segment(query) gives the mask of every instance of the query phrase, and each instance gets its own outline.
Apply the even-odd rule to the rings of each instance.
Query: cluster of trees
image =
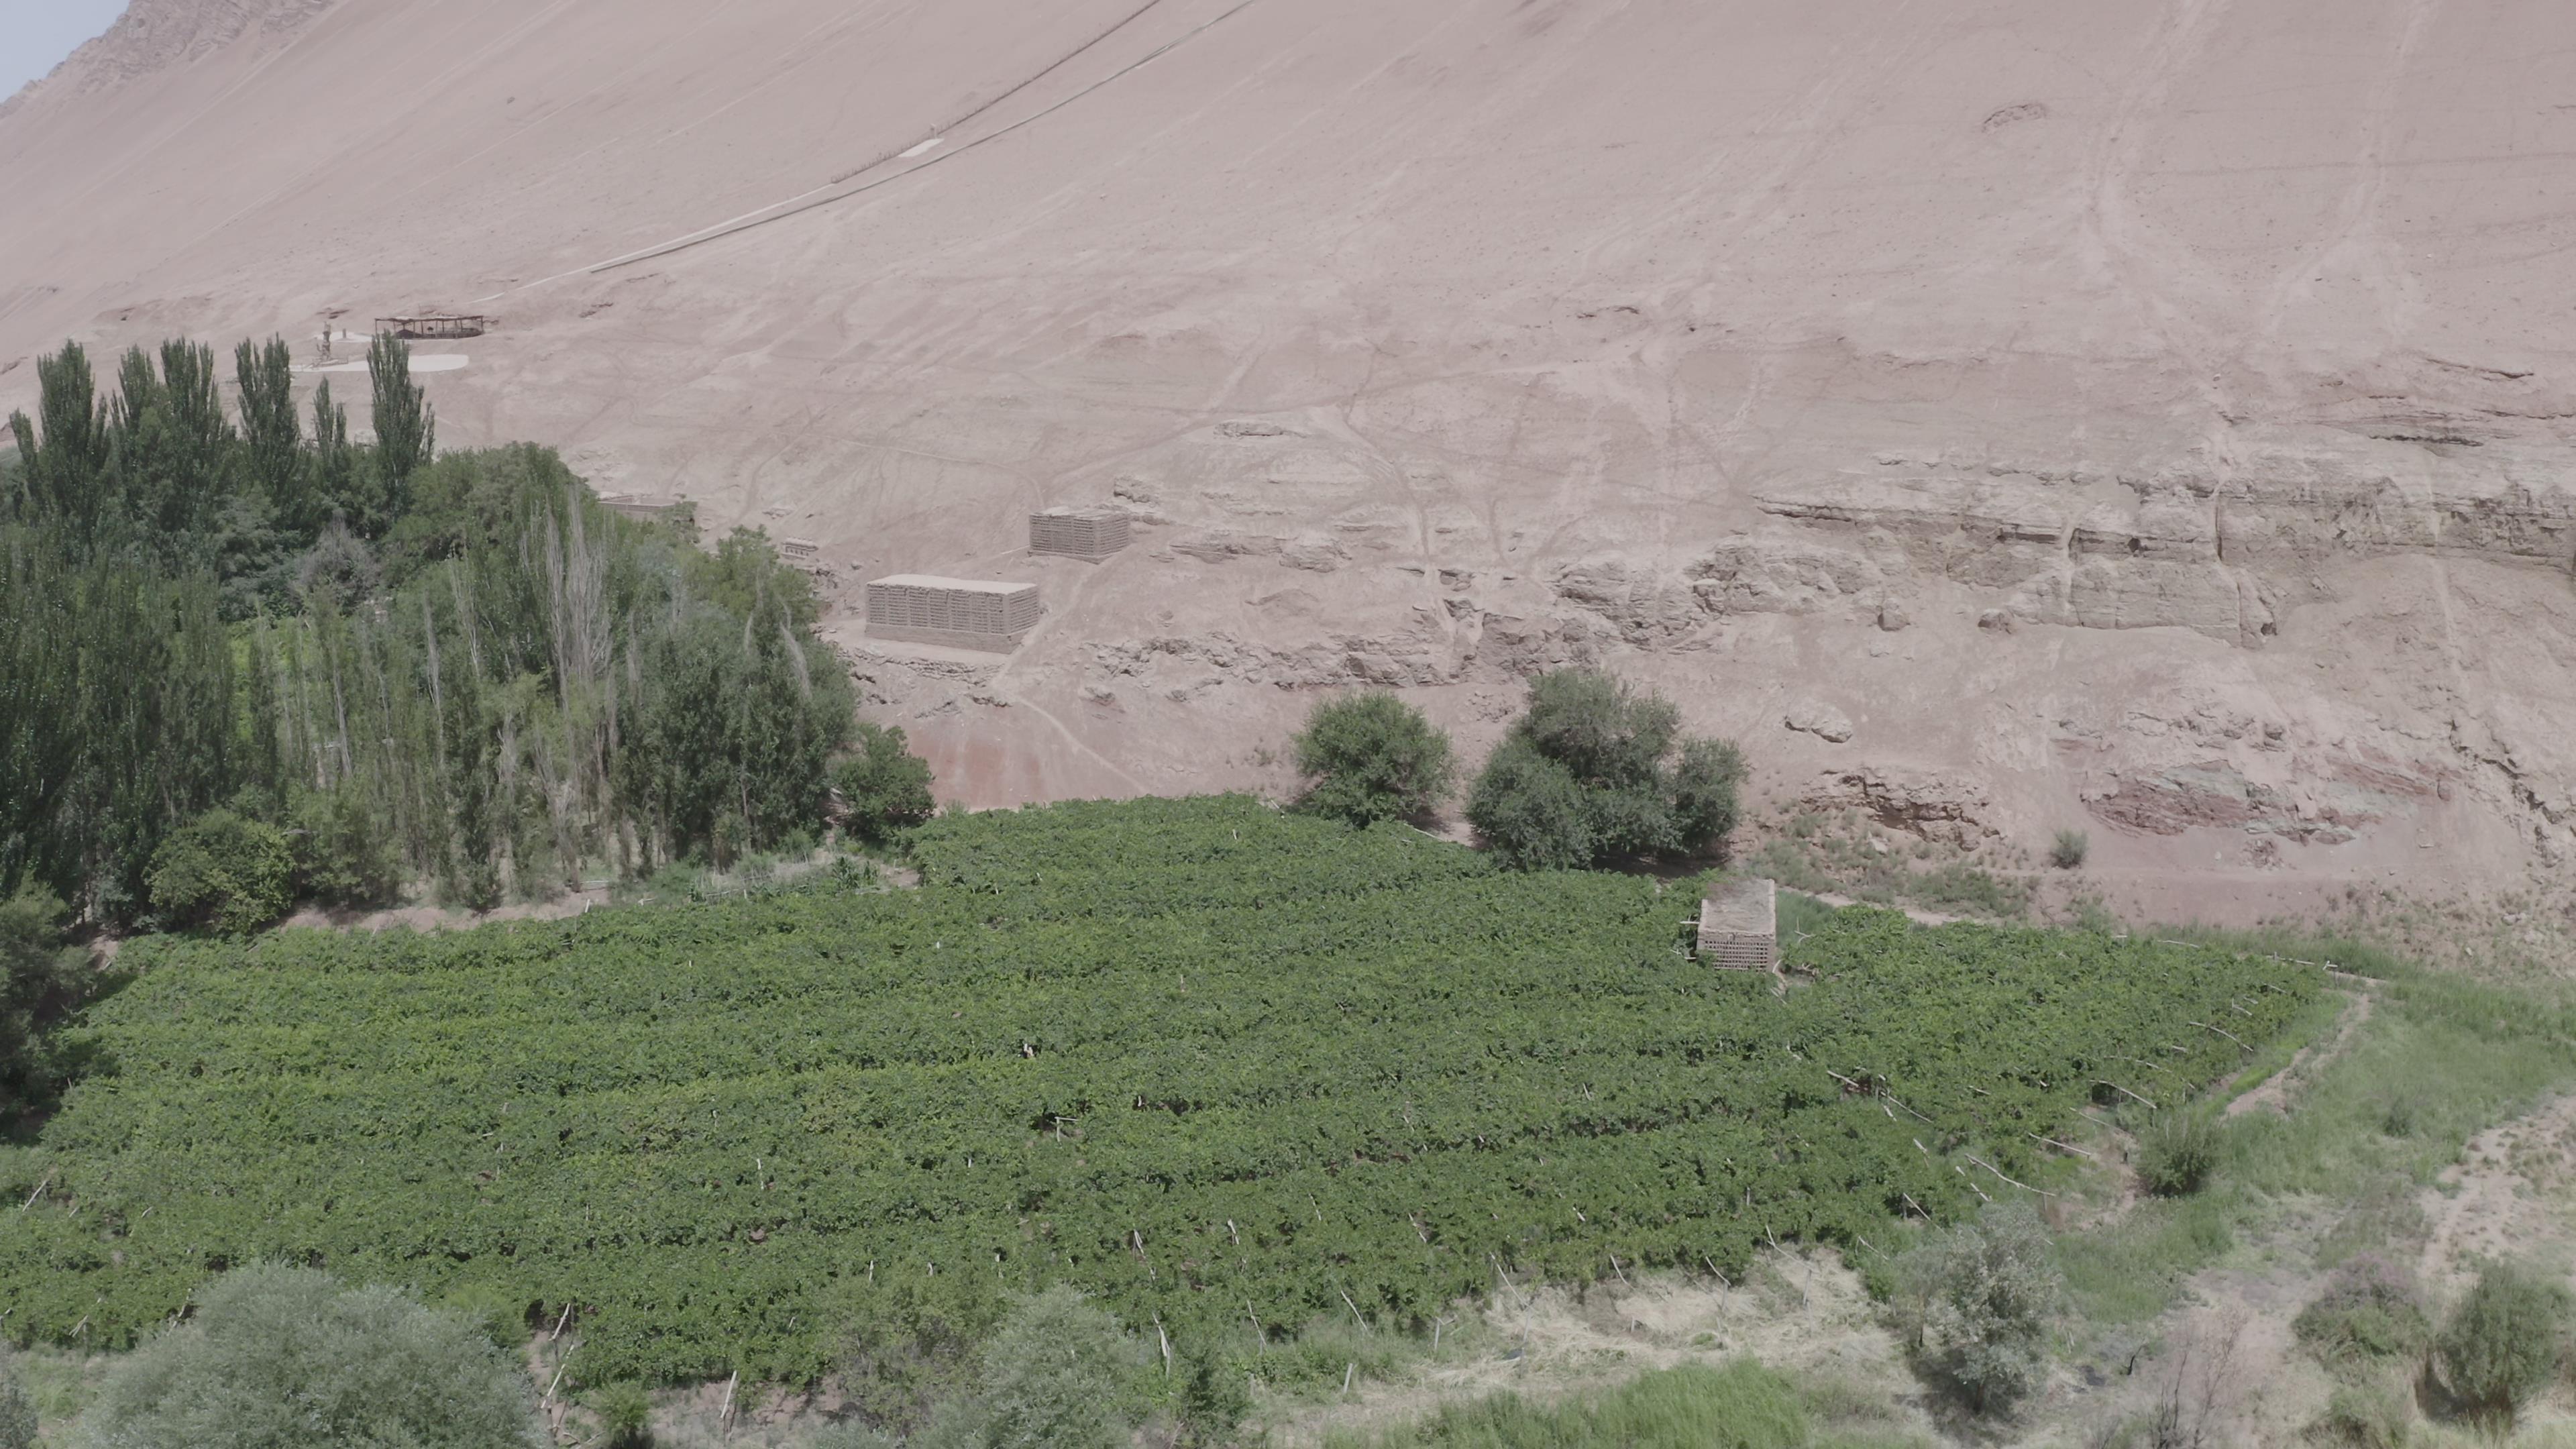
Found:
[[[1683,734],[1677,707],[1657,694],[1637,691],[1599,671],[1570,668],[1540,675],[1532,681],[1529,705],[1468,787],[1466,817],[1496,854],[1519,869],[1581,869],[1629,859],[1682,858],[1723,849],[1738,819],[1737,793],[1747,767],[1732,743]],[[1326,701],[1316,707],[1293,742],[1295,765],[1310,782],[1298,807],[1360,824],[1422,816],[1452,794],[1456,785],[1455,752],[1448,738],[1417,709],[1380,690]]]
[[[436,455],[434,418],[399,340],[379,338],[370,353],[374,442],[356,442],[326,383],[314,393],[308,429],[283,341],[237,349],[228,412],[211,349],[183,341],[125,355],[104,402],[79,346],[40,361],[38,415],[11,417],[16,457],[0,463],[0,898],[35,889],[92,920],[247,930],[301,899],[351,907],[388,901],[407,880],[435,881],[443,899],[477,908],[575,886],[587,867],[643,871],[674,857],[727,861],[819,832],[831,816],[832,765],[853,743],[878,825],[928,813],[928,774],[893,731],[858,736],[847,672],[812,632],[819,610],[808,584],[753,533],[735,533],[710,556],[676,530],[609,514],[552,451],[528,446]]]

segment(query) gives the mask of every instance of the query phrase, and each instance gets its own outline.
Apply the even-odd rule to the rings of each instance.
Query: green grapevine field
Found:
[[[2045,1147],[2089,1100],[2173,1102],[2239,1068],[2243,1048],[2279,1032],[2316,985],[2292,966],[2096,936],[1958,926],[1926,931],[1884,912],[1847,911],[1791,949],[1802,983],[1713,973],[1678,952],[1689,891],[1619,874],[1499,874],[1475,853],[1393,826],[1358,834],[1235,798],[1077,805],[939,821],[922,833],[918,891],[834,890],[435,935],[284,933],[245,945],[159,940],[128,948],[140,979],[90,1013],[83,1043],[100,1064],[34,1146],[0,1151],[0,1322],[15,1340],[129,1345],[224,1265],[281,1258],[546,1320],[578,1312],[581,1377],[809,1379],[839,1362],[855,1325],[985,1321],[1003,1292],[1069,1279],[1193,1353],[1229,1352],[1327,1313],[1414,1324],[1503,1274],[1586,1280],[1641,1265],[1736,1269],[1768,1240],[1856,1245],[1900,1214],[1955,1215],[2052,1173]]]

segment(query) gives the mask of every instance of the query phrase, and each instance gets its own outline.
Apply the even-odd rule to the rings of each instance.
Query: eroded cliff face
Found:
[[[1246,618],[1230,630],[1088,644],[1080,691],[1092,709],[1199,704],[1235,685],[1294,692],[1361,686],[1462,690],[1492,706],[1518,677],[1556,664],[1629,660],[1738,723],[1774,767],[1773,788],[1802,809],[1856,809],[1887,827],[1955,845],[2034,832],[2049,818],[2140,838],[2220,838],[2225,865],[2281,868],[2286,847],[2337,847],[2395,828],[2409,845],[2456,801],[2493,817],[2478,860],[2510,874],[2515,843],[2554,866],[2576,839],[2571,750],[2550,721],[2569,693],[2576,501],[2545,447],[2285,429],[2177,450],[2157,467],[1879,452],[1832,475],[1753,488],[1746,522],[1648,561],[1615,552],[1556,563],[1535,552],[1523,572],[1471,557],[1417,564],[1407,521],[1375,495],[1385,460],[1310,428],[1232,421],[1121,465],[1154,562],[1192,562],[1240,587]],[[2020,677],[2035,708],[1949,720],[1910,718],[1906,701],[1877,698],[1855,677],[1892,658],[1915,678],[1905,693],[1960,703],[1968,675]],[[1292,644],[1349,599],[1390,585],[1417,596],[1398,626]],[[1723,692],[1745,689],[1786,701],[1756,713],[1727,703]],[[1763,657],[1771,650],[1842,655],[1812,677],[1805,659]],[[1778,768],[1783,755],[1818,761],[1811,774]],[[1281,521],[1334,520],[1290,534]],[[2004,765],[2021,788],[1991,788]]]
[[[1140,790],[1285,787],[1284,737],[1321,690],[1403,688],[1481,749],[1542,667],[1594,661],[1658,686],[1752,753],[1763,797],[1955,847],[2092,828],[2096,876],[2292,909],[2367,885],[2484,891],[2563,880],[2576,839],[2576,361],[2562,299],[2576,294],[2576,119],[2543,57],[2576,40],[2576,14],[2547,1],[2226,0],[2083,7],[2005,0],[1832,8],[1803,0],[1071,1],[1036,12],[1003,0],[566,0],[534,8],[158,0],[0,125],[0,405],[25,399],[35,353],[71,335],[105,348],[179,332],[309,336],[324,315],[455,305],[502,318],[429,382],[445,441],[552,440],[604,490],[691,495],[704,522],[811,540],[863,680],[970,804]],[[1051,612],[1018,657],[975,660],[865,642],[856,583],[898,571],[1036,580]],[[1139,520],[1136,546],[1101,566],[1023,556],[1028,511],[1115,503]]]

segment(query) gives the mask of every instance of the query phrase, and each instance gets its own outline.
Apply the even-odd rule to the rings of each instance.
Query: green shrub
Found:
[[[1749,1361],[1736,1361],[1719,1368],[1696,1365],[1651,1372],[1607,1393],[1541,1407],[1506,1392],[1471,1404],[1451,1405],[1416,1423],[1373,1434],[1328,1436],[1327,1449],[1628,1449],[1802,1449],[1810,1443],[1809,1427],[1796,1392],[1785,1380]]]
[[[2083,866],[2089,855],[2089,834],[2077,830],[2065,829],[2056,833],[2050,851],[2050,863],[2061,870],[2074,870]]]
[[[494,1449],[543,1443],[529,1379],[463,1317],[428,1309],[390,1287],[346,1289],[318,1270],[254,1266],[227,1274],[202,1291],[194,1317],[164,1331],[111,1371],[82,1423],[95,1444],[121,1449],[308,1449],[317,1445],[401,1445],[408,1449]]]
[[[2407,1399],[2387,1383],[2338,1385],[2332,1392],[2326,1410],[2310,1431],[2312,1439],[2353,1449],[2406,1449],[2411,1436],[2412,1423]]]
[[[155,853],[150,878],[151,903],[167,924],[177,928],[204,928],[225,935],[247,935],[283,917],[292,901],[293,858],[285,836],[275,828],[221,809],[210,811],[171,835]]]
[[[1525,741],[1508,737],[1494,752],[1472,786],[1466,812],[1471,823],[1505,863],[1524,870],[1570,870],[1588,867],[1607,852],[1591,816],[1585,791],[1570,773]]]
[[[1924,1373],[1957,1393],[1975,1413],[2005,1410],[2044,1382],[2047,1325],[2065,1294],[2046,1231],[2030,1208],[2017,1204],[1996,1204],[1976,1220],[1936,1233],[1898,1259],[1893,1304],[1899,1329]]]
[[[608,1449],[645,1449],[652,1443],[650,1398],[642,1386],[630,1383],[610,1385],[594,1396],[593,1403]]]
[[[1267,1344],[1260,1355],[1259,1372],[1265,1383],[1282,1388],[1336,1387],[1343,1382],[1347,1368],[1357,1380],[1388,1380],[1398,1371],[1406,1356],[1400,1339],[1363,1330],[1346,1318],[1317,1319],[1288,1341]]]
[[[1678,709],[1658,695],[1634,693],[1623,684],[1594,670],[1564,669],[1541,675],[1532,682],[1529,710],[1511,729],[1470,788],[1467,817],[1504,863],[1526,869],[1574,869],[1631,857],[1678,857],[1723,848],[1736,823],[1745,763],[1733,744],[1681,735]]]
[[[2139,1137],[2136,1165],[2141,1183],[2152,1194],[2169,1197],[2184,1196],[2199,1191],[2216,1169],[2220,1145],[2217,1119],[2207,1112],[2176,1107],[2156,1113]]]
[[[1422,816],[1449,794],[1455,781],[1451,740],[1420,711],[1387,691],[1374,691],[1318,703],[1309,714],[1304,730],[1292,739],[1297,772],[1313,781],[1298,802],[1299,809],[1365,826],[1383,820]]]
[[[294,897],[333,907],[363,909],[392,904],[399,896],[404,870],[392,847],[392,834],[386,822],[378,818],[355,787],[345,786],[330,792],[299,792],[291,812],[294,829],[288,836],[293,860],[292,889]]]
[[[2432,1332],[2411,1274],[2402,1266],[2370,1254],[2350,1259],[2335,1271],[2318,1297],[2303,1308],[2293,1323],[2295,1335],[2332,1367],[2372,1360],[2415,1356],[2426,1347]]]
[[[34,1407],[19,1384],[14,1368],[5,1358],[0,1358],[0,1449],[39,1449],[38,1418]]]
[[[2495,1424],[2509,1426],[2525,1403],[2555,1380],[2565,1353],[2571,1309],[2570,1291],[2563,1284],[2502,1263],[2484,1267],[2472,1289],[2446,1320],[2435,1343],[2435,1359],[2443,1385],[2470,1416]]]
[[[1112,1315],[1089,1304],[1077,1290],[1059,1284],[1019,1302],[985,1350],[975,1393],[970,1399],[953,1404],[934,1421],[927,1436],[934,1445],[962,1449],[1124,1449],[1131,1432],[1123,1411],[1129,1396],[1127,1380],[1139,1362],[1138,1350]]]
[[[930,820],[937,807],[932,793],[933,775],[927,762],[910,752],[904,730],[861,722],[856,726],[855,753],[834,767],[830,785],[840,798],[850,830],[861,838],[879,842],[896,830]]]

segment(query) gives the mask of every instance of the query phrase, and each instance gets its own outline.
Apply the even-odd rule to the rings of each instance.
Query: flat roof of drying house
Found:
[[[870,586],[892,586],[1002,594],[1009,594],[1036,587],[1028,583],[969,580],[920,575],[899,575],[872,580]]]

